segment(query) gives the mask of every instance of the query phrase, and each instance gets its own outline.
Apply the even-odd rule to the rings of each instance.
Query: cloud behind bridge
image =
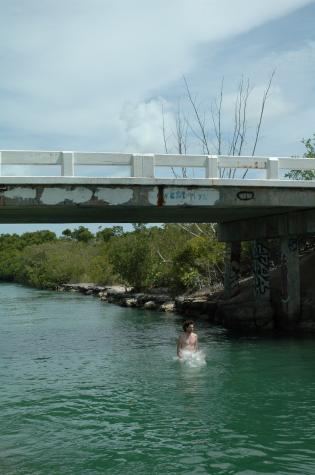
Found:
[[[184,94],[182,75],[186,77],[199,103],[208,107],[217,94],[223,75],[225,84],[224,113],[226,140],[230,129],[237,86],[242,75],[250,79],[252,89],[248,111],[249,127],[248,149],[250,149],[262,93],[272,69],[277,69],[273,87],[268,103],[258,153],[274,155],[302,154],[304,150],[299,140],[314,133],[315,98],[314,81],[315,65],[314,0],[173,0],[88,0],[0,0],[1,13],[0,22],[0,149],[33,149],[164,152],[161,128],[161,103],[164,103],[166,124],[171,136],[178,101]],[[195,152],[199,146],[192,139],[191,148]]]
[[[244,60],[244,50],[236,51],[237,68],[229,58],[228,49],[240,37],[247,34],[250,41],[252,31],[289,15],[314,2],[305,0],[252,1],[248,0],[162,0],[157,1],[139,0],[132,2],[125,0],[64,0],[35,0],[3,0],[1,4],[0,53],[2,65],[0,79],[0,114],[1,136],[0,148],[26,148],[108,150],[144,149],[148,151],[160,151],[163,146],[159,122],[161,112],[157,106],[161,97],[170,105],[182,86],[182,74],[186,75],[195,89],[205,91],[208,82],[212,89],[207,98],[218,89],[219,76],[229,76],[231,80],[227,87],[227,99],[232,98],[239,78],[250,69],[255,82],[254,93],[260,91],[272,67],[280,61],[272,57],[273,51],[262,51],[253,66],[251,56]],[[293,107],[277,88],[268,112],[279,117],[286,115]],[[301,50],[295,52],[295,69],[307,66],[301,56],[306,47],[304,43]],[[258,81],[255,66],[265,72]],[[290,49],[282,53],[282,57],[294,54]],[[205,62],[209,70],[204,75]],[[167,113],[174,114],[170,106]],[[227,60],[224,71],[224,56]],[[223,57],[217,58],[219,51]],[[225,107],[229,109],[228,100]]]

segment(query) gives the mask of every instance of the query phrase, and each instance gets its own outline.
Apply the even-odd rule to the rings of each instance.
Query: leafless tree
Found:
[[[162,102],[161,106],[162,118],[162,131],[164,146],[165,153],[167,154],[169,153],[168,142],[169,137],[167,135],[165,123],[165,115],[164,106]],[[171,170],[175,178],[178,178],[178,176],[176,172],[175,171],[174,167],[171,167]]]
[[[188,123],[192,131],[199,141],[201,142],[203,150],[208,154],[210,154],[210,150],[208,141],[207,134],[205,119],[205,114],[202,118],[199,108],[196,103],[196,99],[193,98],[188,84],[185,75],[183,78],[186,89],[188,99],[193,109],[199,131],[199,132],[192,126],[190,122]]]
[[[223,96],[224,78],[222,78],[220,92],[219,91],[219,96],[214,102],[211,107],[211,116],[214,130],[217,141],[217,154],[221,156],[222,144],[221,118],[222,110]]]
[[[201,109],[192,93],[186,78],[184,77],[184,83],[188,101],[192,108],[195,121],[195,126],[189,119],[187,122],[189,128],[200,144],[204,154],[211,154],[211,148],[220,156],[223,148],[222,119],[222,106],[224,98],[224,79],[222,79],[219,94],[212,105],[210,113],[212,124],[212,130],[210,129],[206,120],[206,114],[201,113]],[[228,155],[234,156],[242,154],[247,138],[247,109],[249,97],[251,92],[249,79],[242,77],[238,86],[234,108],[234,118],[233,135],[228,150]],[[266,104],[275,74],[275,70],[273,70],[262,98],[259,119],[257,124],[252,153],[253,157],[255,154],[260,135]],[[235,178],[236,168],[221,170],[221,177],[224,177],[226,170],[228,173],[228,178]],[[216,139],[216,146],[212,147],[208,136],[214,135]],[[248,171],[246,170],[243,175],[244,179]]]
[[[181,107],[181,102],[182,101],[178,100],[177,109],[175,120],[175,130],[173,133],[175,139],[176,145],[176,150],[179,155],[187,155],[187,147],[188,127],[186,118],[183,115]],[[182,166],[182,174],[183,178],[187,178],[187,168]]]
[[[275,68],[272,72],[271,76],[270,76],[268,84],[264,92],[262,100],[260,114],[258,123],[256,128],[256,132],[254,144],[252,151],[252,156],[256,155],[255,154],[257,145],[260,135],[261,128],[265,109],[266,103],[270,92],[271,86],[276,72]],[[244,173],[242,178],[245,178],[248,171],[248,168]]]

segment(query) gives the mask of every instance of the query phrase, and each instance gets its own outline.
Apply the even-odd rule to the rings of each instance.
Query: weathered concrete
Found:
[[[295,324],[300,314],[300,267],[298,249],[298,242],[295,236],[281,239],[281,300],[282,312],[290,324]]]
[[[240,271],[241,250],[241,246],[239,242],[234,242],[232,243],[226,243],[225,263],[224,282],[224,295],[225,299],[229,299],[237,293],[239,287]]]
[[[290,212],[279,214],[274,214],[270,216],[251,218],[228,222],[222,222],[218,228],[218,239],[221,241],[248,241],[256,239],[268,239],[280,237],[285,237],[291,235],[315,235],[315,203],[310,196],[311,201],[307,205],[313,209],[302,209],[297,212]]]
[[[290,211],[304,208],[315,203],[315,188],[299,189],[282,187],[275,189],[268,187],[249,188],[248,186],[232,186],[221,179],[218,185],[205,185],[206,180],[195,180],[194,185],[187,185],[187,181],[170,179],[160,180],[152,180],[155,184],[146,184],[135,183],[130,179],[89,179],[85,181],[77,178],[72,178],[72,185],[67,177],[64,184],[59,177],[57,185],[48,184],[44,179],[30,180],[26,177],[23,184],[16,179],[10,178],[10,184],[5,184],[5,177],[2,177],[0,187],[0,223],[33,223],[108,222],[226,222],[238,220],[248,220],[255,217],[286,213]],[[236,241],[234,237],[227,241]]]
[[[0,155],[0,174],[11,173],[6,167],[35,166],[45,175],[49,169],[55,176],[0,176],[0,222],[123,222],[141,221],[146,222],[214,222],[223,223],[282,214],[315,207],[315,181],[284,180],[280,178],[279,170],[286,169],[315,170],[315,160],[302,158],[199,155],[182,155],[61,151],[1,150]],[[196,178],[155,178],[161,167],[167,167],[169,171],[165,176],[171,176],[171,170],[175,167],[187,167],[204,171]],[[129,177],[78,176],[82,167],[101,166],[105,172],[114,167],[117,174],[124,166]],[[226,168],[245,168],[254,170],[262,177],[255,179],[220,179],[220,172]],[[221,240],[231,241],[244,240],[231,236],[227,236]],[[268,237],[255,235],[249,239]]]
[[[253,273],[254,281],[254,298],[256,303],[259,304],[270,305],[270,284],[269,253],[269,249],[267,241],[261,241],[255,240],[252,244]]]

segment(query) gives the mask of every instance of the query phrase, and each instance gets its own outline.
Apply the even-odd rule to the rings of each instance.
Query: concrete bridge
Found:
[[[281,242],[281,257],[283,265],[283,301],[284,311],[291,320],[297,317],[300,308],[299,275],[299,265],[297,243],[298,235],[315,234],[315,181],[284,180],[284,170],[315,170],[315,159],[280,157],[239,157],[208,155],[194,156],[151,154],[89,153],[66,151],[0,151],[1,170],[0,183],[0,223],[141,222],[219,222],[218,233],[219,240],[227,242],[225,288],[227,298],[237,291],[240,265],[240,241],[253,241],[253,254],[256,298],[268,301],[270,295],[268,245],[268,238],[279,238]],[[225,169],[257,171],[253,174],[248,173],[245,179],[223,178]],[[189,178],[179,177],[175,170],[188,169],[197,171]],[[164,178],[158,177],[162,169],[167,170]],[[108,177],[108,168],[113,175]],[[264,175],[257,179],[258,172]],[[234,172],[227,176],[235,176]]]

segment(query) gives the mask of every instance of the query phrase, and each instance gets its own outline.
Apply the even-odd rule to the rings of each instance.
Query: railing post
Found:
[[[278,158],[268,158],[266,165],[267,179],[278,179],[279,177],[279,162]]]
[[[64,176],[74,176],[74,153],[72,152],[62,152],[62,158],[61,175]]]
[[[132,158],[132,162],[131,171],[132,177],[137,177],[154,178],[154,154],[133,154]]]
[[[218,178],[218,156],[216,155],[208,155],[207,158],[206,177],[207,178]]]

